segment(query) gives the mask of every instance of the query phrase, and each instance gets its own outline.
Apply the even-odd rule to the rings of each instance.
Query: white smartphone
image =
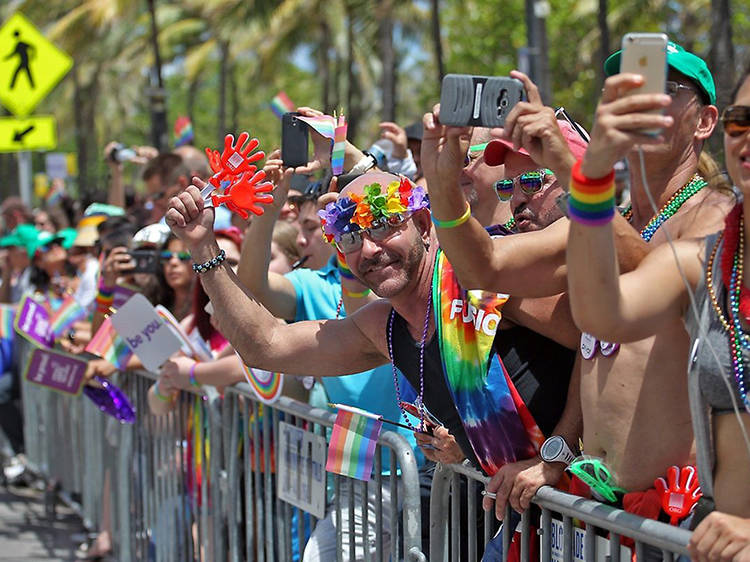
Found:
[[[627,95],[646,93],[664,93],[667,73],[667,50],[668,36],[663,33],[628,33],[622,38],[622,51],[620,63],[620,72],[639,74],[643,76],[645,80],[641,87],[630,91]],[[661,129],[654,130],[643,130],[644,133],[654,135],[659,134]],[[653,113],[661,114],[664,110],[654,110]]]

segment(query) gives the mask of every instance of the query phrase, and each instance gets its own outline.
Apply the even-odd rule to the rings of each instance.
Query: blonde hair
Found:
[[[281,251],[286,255],[290,263],[297,261],[300,256],[296,241],[298,231],[291,223],[280,220],[275,223],[272,236],[272,241],[276,243]]]
[[[707,151],[703,150],[700,154],[697,171],[708,183],[708,188],[730,195],[732,194],[731,185],[727,178],[716,161]]]

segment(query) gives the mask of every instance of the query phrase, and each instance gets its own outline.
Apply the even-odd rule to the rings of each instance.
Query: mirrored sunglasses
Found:
[[[533,171],[526,172],[514,178],[509,178],[498,180],[495,184],[495,188],[498,198],[504,201],[509,199],[516,184],[518,184],[522,191],[527,195],[532,195],[538,192],[543,188],[546,177],[553,174],[551,170],[547,169],[541,169]]]
[[[386,219],[382,219],[369,228],[363,229],[353,232],[344,233],[335,243],[338,249],[344,254],[352,253],[360,250],[363,245],[363,236],[366,234],[372,241],[382,242],[388,239],[395,234],[398,229],[410,218],[410,215],[402,215],[398,214]]]
[[[179,260],[184,262],[191,261],[191,254],[188,252],[176,252],[164,251],[159,255],[163,261],[168,261],[172,259],[172,257],[177,257]]]
[[[722,114],[721,120],[726,134],[732,137],[737,137],[750,130],[750,106],[733,105],[726,107]]]

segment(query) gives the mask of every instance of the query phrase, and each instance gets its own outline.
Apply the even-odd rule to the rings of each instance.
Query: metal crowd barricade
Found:
[[[538,490],[532,501],[541,511],[540,518],[532,521],[531,509],[524,512],[520,521],[520,560],[526,562],[530,559],[529,546],[532,540],[540,540],[540,562],[583,560],[587,562],[600,561],[615,561],[630,562],[630,552],[620,545],[620,537],[631,538],[635,544],[635,553],[638,560],[659,559],[671,562],[680,555],[688,555],[687,546],[691,533],[684,529],[641,517],[601,503],[568,494],[546,486]],[[468,544],[461,545],[463,538],[456,530],[461,527],[459,497],[456,492],[463,483],[468,491],[467,511],[470,518],[477,511],[476,491],[490,480],[471,466],[463,465],[438,465],[432,483],[430,510],[430,561],[444,562],[461,560],[462,547],[468,551],[468,560],[477,560],[478,547],[475,533],[467,533]],[[502,527],[503,561],[507,560],[512,530],[507,524]],[[494,511],[484,514],[484,544],[492,537],[491,530]],[[511,512],[508,506],[504,520],[510,522]],[[574,520],[585,524],[584,530],[574,524]],[[532,537],[532,527],[536,527],[538,539]]]
[[[335,420],[335,415],[282,396],[272,407],[259,403],[247,384],[229,388],[222,399],[211,387],[202,395],[189,391],[180,392],[172,410],[163,416],[150,413],[147,394],[157,375],[140,371],[115,375],[115,381],[129,397],[136,410],[136,423],[123,425],[98,411],[88,400],[59,394],[22,380],[27,458],[31,468],[46,480],[53,506],[54,496],[60,496],[80,513],[88,530],[101,530],[103,521],[109,521],[115,560],[192,561],[256,560],[264,562],[299,560],[306,538],[318,520],[278,498],[279,427],[294,427],[306,435],[325,436]],[[386,531],[392,539],[386,552],[379,548],[373,557],[366,553],[364,560],[426,560],[421,550],[420,495],[414,450],[402,436],[385,430],[378,441],[373,478],[360,486],[378,500],[373,515],[366,508],[356,522],[378,545]],[[355,534],[355,516],[361,504],[352,491],[355,485],[350,478],[328,475],[338,518],[349,513],[348,525],[339,526],[336,536],[338,559],[353,558],[359,545],[347,538]],[[19,346],[22,367],[26,364],[32,346],[22,341]],[[381,461],[382,449],[387,450],[386,461]]]

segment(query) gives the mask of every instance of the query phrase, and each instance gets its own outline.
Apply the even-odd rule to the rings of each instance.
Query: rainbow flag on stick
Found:
[[[114,365],[120,370],[124,370],[132,354],[129,348],[116,332],[113,327],[109,316],[104,321],[85,349],[88,352],[98,356],[108,361]]]
[[[181,116],[176,119],[174,126],[175,147],[179,147],[191,143],[194,139],[193,127],[190,118],[183,116]]]
[[[335,473],[365,481],[370,481],[376,445],[382,426],[381,416],[350,406],[337,405],[338,412],[329,444],[326,470]]]
[[[272,100],[270,103],[270,107],[274,114],[280,119],[284,113],[295,111],[296,107],[284,91],[280,91]]]
[[[15,307],[10,305],[0,305],[0,339],[4,339],[13,337],[14,329]]]
[[[343,173],[347,127],[346,119],[342,114],[338,118],[337,125],[335,129],[334,142],[331,158],[332,166],[332,173],[335,175],[339,175]]]
[[[87,315],[86,311],[72,296],[67,295],[64,299],[61,305],[54,313],[50,321],[50,328],[55,337],[59,337],[70,329],[74,323],[84,319]]]

